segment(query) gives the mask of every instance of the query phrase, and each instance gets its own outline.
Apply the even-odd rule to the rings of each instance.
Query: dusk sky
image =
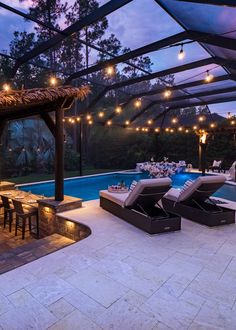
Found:
[[[134,49],[182,31],[181,26],[174,21],[154,0],[134,0],[129,4],[108,16],[109,24],[109,29],[108,33],[114,33],[124,46]],[[209,57],[209,54],[197,43],[185,46],[186,57],[181,63],[177,57],[179,49],[176,47],[148,54],[154,64],[152,70],[157,71],[161,70],[182,64]],[[0,51],[4,50],[8,50],[8,46],[14,31],[33,30],[33,24],[26,22],[21,18],[1,8],[0,13]],[[216,66],[212,65],[207,67],[203,67],[197,70],[188,71],[176,75],[175,82],[178,83],[187,79],[191,80],[204,78],[206,70]],[[236,114],[236,102],[217,105],[210,105],[211,111],[220,113],[224,115],[229,111]],[[3,0],[2,2],[26,12],[31,0],[26,0],[23,4],[16,0]],[[223,24],[228,18],[228,11],[224,9],[219,18],[221,19],[220,24]],[[222,68],[217,68],[211,72],[216,76],[225,73]],[[213,6],[200,5],[211,10]],[[107,0],[100,0],[101,5],[107,2]],[[165,0],[170,3],[177,1],[171,0]],[[198,74],[201,74],[196,78],[193,77]],[[193,20],[192,24],[197,23]],[[63,21],[61,25],[63,29]],[[73,0],[67,2],[73,2]]]

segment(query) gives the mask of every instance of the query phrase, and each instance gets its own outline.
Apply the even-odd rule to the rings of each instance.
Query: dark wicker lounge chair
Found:
[[[172,212],[185,218],[211,227],[221,225],[230,224],[235,222],[235,211],[216,205],[213,199],[209,199],[225,182],[225,177],[221,175],[215,176],[202,176],[198,178],[183,191],[173,188],[163,197],[162,202],[164,207],[167,211]]]
[[[151,234],[181,230],[181,218],[165,211],[159,202],[166,192],[170,189],[171,181],[168,177],[162,179],[152,179],[140,180],[131,192],[122,194],[108,192],[108,190],[100,191],[100,206],[104,209],[110,212],[120,218],[145,231]]]

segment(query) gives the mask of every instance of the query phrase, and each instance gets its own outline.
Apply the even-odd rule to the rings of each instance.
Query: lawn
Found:
[[[5,180],[8,181],[13,182],[17,184],[21,184],[35,182],[51,180],[55,179],[54,178],[54,174],[29,174],[31,175],[17,177],[9,178]],[[114,169],[84,169],[83,171],[83,175],[90,175],[102,173],[117,171]],[[66,171],[65,174],[65,178],[74,177],[79,176],[79,171]]]

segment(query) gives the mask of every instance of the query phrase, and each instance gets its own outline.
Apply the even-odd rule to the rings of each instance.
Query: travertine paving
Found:
[[[236,226],[234,225],[211,229],[183,219],[181,232],[150,236],[99,208],[98,200],[84,203],[83,209],[66,212],[62,216],[83,223],[91,228],[93,234],[84,240],[0,276],[0,329],[56,329],[70,330],[111,329],[115,330],[188,329],[236,329]]]

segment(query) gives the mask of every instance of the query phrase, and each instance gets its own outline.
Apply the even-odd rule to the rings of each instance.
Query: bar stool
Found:
[[[28,220],[29,230],[32,233],[32,229],[36,229],[36,235],[38,239],[39,237],[39,226],[38,213],[38,209],[34,207],[23,205],[23,203],[19,201],[13,200],[13,204],[16,212],[16,218],[15,233],[16,237],[18,228],[22,233],[22,239],[26,238],[25,237],[25,233],[27,220]],[[32,222],[31,220],[32,216],[36,218],[36,224],[32,226]]]
[[[8,197],[4,196],[1,196],[3,206],[4,210],[4,227],[5,229],[7,222],[9,225],[9,232],[11,232],[12,225],[13,219],[13,214],[15,213],[15,209],[14,208],[10,202]]]

